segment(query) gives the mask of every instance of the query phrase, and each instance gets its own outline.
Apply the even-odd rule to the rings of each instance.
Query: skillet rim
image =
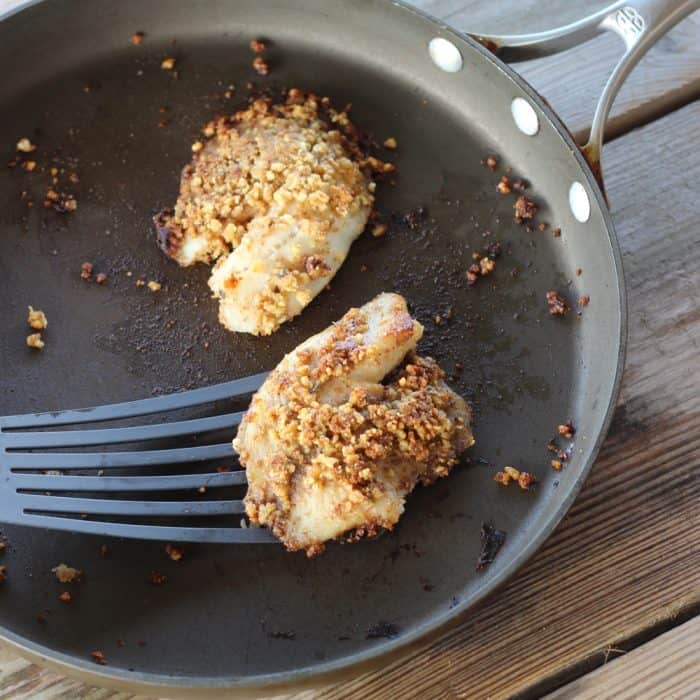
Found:
[[[334,660],[295,670],[264,674],[247,678],[196,677],[178,676],[101,667],[98,671],[88,658],[77,657],[31,641],[5,628],[0,623],[0,639],[26,658],[84,682],[148,693],[181,694],[191,690],[209,694],[227,691],[237,693],[288,691],[338,681],[376,668],[380,661],[393,662],[413,649],[423,647],[464,620],[468,611],[474,609],[509,579],[538,551],[572,506],[591,470],[609,430],[621,388],[628,338],[628,304],[621,253],[610,210],[596,177],[565,124],[548,103],[526,80],[468,33],[453,27],[429,13],[408,4],[406,0],[382,0],[398,12],[406,12],[431,25],[439,36],[448,35],[489,61],[540,109],[545,118],[551,123],[576,160],[601,212],[613,258],[618,295],[619,316],[617,360],[609,398],[604,411],[602,427],[589,449],[588,457],[579,467],[576,479],[554,513],[538,528],[525,546],[496,574],[480,587],[470,598],[418,625],[408,632],[395,639],[386,640],[369,649]],[[20,0],[0,15],[2,21],[45,0]]]

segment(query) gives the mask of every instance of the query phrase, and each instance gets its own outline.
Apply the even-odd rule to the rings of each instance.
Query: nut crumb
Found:
[[[557,429],[559,434],[567,439],[572,439],[574,436],[576,431],[573,425],[572,420],[568,420],[565,424],[560,424]]]
[[[107,280],[107,276],[106,274],[101,272],[96,275],[95,280],[97,284],[103,285]]]
[[[71,593],[68,591],[63,591],[58,597],[61,602],[66,603],[70,603],[72,599]]]
[[[551,467],[555,469],[556,470],[561,470],[563,465],[561,461],[557,459],[553,459],[550,463]]]
[[[252,51],[256,53],[261,53],[267,49],[267,44],[260,39],[253,39],[249,41],[249,46]]]
[[[162,285],[154,280],[150,280],[147,285],[149,289],[153,292],[161,291]]]
[[[518,478],[518,483],[521,489],[525,490],[529,490],[532,485],[537,481],[536,477],[532,474],[527,472],[521,472]]]
[[[523,223],[523,221],[532,219],[538,210],[537,204],[532,200],[524,195],[520,195],[513,206],[515,214],[515,223]]]
[[[490,170],[495,171],[498,164],[498,159],[494,156],[491,155],[480,161],[483,166],[485,164]]]
[[[22,163],[22,168],[27,171],[32,173],[35,169],[37,165],[35,161],[30,160]]]
[[[268,75],[269,71],[269,65],[262,56],[257,56],[253,61],[252,65],[254,69],[259,75],[264,76]]]
[[[35,310],[32,306],[28,306],[28,323],[30,327],[36,330],[42,330],[47,328],[48,324],[47,318],[45,314],[42,310]]]
[[[378,238],[383,236],[387,233],[388,227],[386,223],[377,224],[373,227],[371,232],[373,236]]]
[[[398,145],[396,139],[393,137],[388,137],[383,143],[384,147],[392,150],[397,148]]]
[[[31,140],[23,136],[16,144],[16,150],[20,152],[27,153],[33,152],[36,148],[36,145],[32,144]]]
[[[154,570],[149,574],[148,581],[153,585],[161,585],[167,582],[167,576],[158,572]]]
[[[45,344],[41,337],[41,333],[36,333],[26,336],[26,343],[28,347],[36,349],[40,349],[44,348]]]
[[[135,45],[140,45],[143,41],[145,34],[143,31],[136,31],[131,37],[131,43]]]
[[[91,656],[95,662],[101,665],[106,665],[106,660],[104,655],[101,650],[96,650],[91,652]]]
[[[500,180],[496,187],[497,190],[502,194],[508,194],[512,192],[511,184],[511,180],[507,175],[503,175]]]
[[[80,275],[82,279],[87,280],[91,278],[93,270],[93,265],[89,262],[83,262],[81,266],[81,273]]]
[[[579,305],[584,307],[588,305],[590,301],[590,296],[588,295],[581,295],[578,300]]]
[[[100,556],[104,558],[108,556],[110,552],[108,547],[105,543],[100,546]]]
[[[50,570],[56,575],[56,578],[62,583],[70,583],[79,581],[83,573],[82,570],[69,566],[63,563],[62,563]]]
[[[555,238],[557,238],[561,236],[561,228],[557,227],[556,227],[552,229],[552,233]]]
[[[549,305],[549,313],[553,316],[564,316],[570,309],[564,298],[560,294],[554,290],[549,290],[546,295],[547,304]]]
[[[168,557],[173,561],[180,561],[184,555],[184,551],[183,547],[175,545],[169,543],[165,545],[165,551]]]
[[[174,68],[176,63],[176,59],[172,57],[167,57],[169,58],[164,59],[161,64],[161,68],[164,70],[173,70]]]

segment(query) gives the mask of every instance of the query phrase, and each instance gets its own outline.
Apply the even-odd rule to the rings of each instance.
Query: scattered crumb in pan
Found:
[[[78,204],[77,200],[73,194],[66,192],[61,192],[59,193],[52,189],[49,189],[46,193],[43,202],[44,208],[50,208],[59,213],[70,213],[78,209]]]
[[[557,238],[561,236],[561,229],[560,227],[556,227],[552,229],[552,235],[556,238]]]
[[[505,542],[507,536],[506,532],[495,528],[492,524],[482,523],[480,534],[482,546],[480,555],[476,564],[476,569],[481,570],[494,561],[494,559]]]
[[[1,541],[0,539],[0,553],[3,553],[7,548],[7,544],[5,541]]]
[[[486,165],[490,170],[495,171],[498,165],[498,161],[497,157],[493,155],[490,155],[480,160],[480,165]]]
[[[538,210],[538,205],[531,199],[524,195],[520,195],[516,200],[513,206],[515,215],[514,219],[516,223],[520,224],[527,220],[531,220]]]
[[[32,306],[28,306],[28,323],[30,327],[36,330],[42,330],[47,328],[48,322],[45,313],[41,310],[35,310]]]
[[[64,603],[70,603],[72,599],[71,593],[68,591],[63,591],[58,597],[59,600]]]
[[[143,41],[145,34],[143,31],[136,31],[131,37],[131,43],[135,45],[140,45]]]
[[[16,144],[16,150],[23,153],[28,153],[32,152],[36,149],[36,145],[31,142],[29,138],[23,136]]]
[[[31,160],[27,160],[27,161],[22,162],[21,167],[25,170],[29,172],[33,172],[35,170],[36,166],[36,161]]]
[[[97,664],[104,665],[106,664],[106,658],[101,650],[96,650],[91,652],[91,657]]]
[[[168,57],[163,60],[161,64],[161,69],[170,71],[174,69],[176,63],[176,59],[172,57]]]
[[[411,230],[417,229],[427,217],[427,210],[423,207],[417,207],[410,210],[403,216],[403,221]]]
[[[253,61],[252,65],[254,69],[259,75],[264,76],[268,75],[269,71],[269,65],[262,56],[256,56]]]
[[[583,307],[588,306],[588,305],[590,301],[590,296],[588,295],[580,295],[578,299],[578,304]]]
[[[169,558],[173,561],[179,561],[183,558],[184,554],[184,548],[180,546],[169,543],[165,545],[165,552]]]
[[[6,566],[2,565],[0,565],[0,584],[4,583],[7,579],[7,570]]]
[[[545,231],[548,225],[546,222],[540,222],[537,227],[538,227],[538,230],[543,231]]]
[[[268,631],[267,634],[268,637],[274,639],[289,640],[293,640],[297,637],[295,631],[291,630],[284,631]]]
[[[266,42],[260,39],[252,39],[249,43],[249,48],[255,53],[261,53],[267,49],[267,45]]]
[[[44,624],[47,622],[46,614],[39,612],[36,616],[36,618],[37,622]]]
[[[547,449],[551,452],[556,455],[557,460],[563,462],[568,461],[569,455],[567,451],[559,447],[553,438],[547,445]]]
[[[570,308],[565,299],[555,290],[549,290],[546,295],[546,300],[549,307],[549,313],[553,316],[564,316],[570,309]]]
[[[384,223],[379,223],[374,225],[371,231],[372,235],[377,238],[384,236],[387,232],[388,228],[388,225]]]
[[[141,279],[137,279],[135,282],[135,286],[140,287],[145,286],[146,283],[145,280]]]
[[[169,124],[169,121],[166,119],[160,119],[157,123],[157,127],[159,128],[163,128]]]
[[[81,271],[80,275],[82,279],[87,280],[91,278],[93,270],[93,264],[87,261],[81,264]]]
[[[109,547],[105,544],[101,544],[99,552],[101,557],[106,558],[110,553]]]
[[[107,280],[107,276],[105,273],[101,272],[95,276],[95,281],[96,283],[101,285],[105,284]]]
[[[152,280],[150,280],[147,284],[149,290],[153,292],[157,292],[161,290],[162,286],[159,282]]]
[[[554,469],[558,471],[562,469],[562,461],[561,461],[557,459],[552,459],[550,463],[551,467]]]
[[[508,485],[511,480],[517,482],[521,489],[525,490],[529,490],[532,485],[537,481],[536,477],[532,474],[528,472],[521,471],[512,466],[505,466],[503,470],[496,473],[494,480],[504,485]]]
[[[496,187],[497,191],[502,194],[509,194],[512,192],[511,181],[510,177],[506,175],[503,175],[500,180]]]
[[[122,639],[117,639],[116,642],[117,646],[121,648],[125,647],[126,645],[126,641]]]
[[[472,253],[472,262],[466,272],[467,285],[474,286],[480,277],[488,276],[495,269],[496,261],[501,254],[502,250],[500,243],[494,241],[484,249],[483,253]]]
[[[148,578],[148,582],[154,585],[162,585],[167,582],[167,576],[159,572],[154,570],[149,574]]]
[[[64,563],[62,563],[51,569],[60,583],[69,583],[78,582],[83,574],[82,570],[69,566]]]
[[[383,143],[384,148],[391,149],[391,150],[396,149],[398,145],[397,141],[394,137],[390,137],[386,139],[385,139]]]
[[[38,333],[29,334],[26,338],[26,343],[28,347],[35,349],[41,349],[45,346],[45,342],[42,339],[41,333],[37,332]]]
[[[559,424],[557,430],[558,430],[558,434],[562,436],[567,439],[572,439],[576,432],[572,422],[572,420],[568,420],[563,424]]]
[[[367,639],[392,639],[398,636],[400,632],[400,628],[396,624],[383,621],[381,621],[374,625],[373,625],[367,629],[365,637]]]
[[[516,179],[512,184],[512,188],[515,190],[519,191],[523,191],[527,189],[528,188],[528,184],[525,180],[521,179]]]

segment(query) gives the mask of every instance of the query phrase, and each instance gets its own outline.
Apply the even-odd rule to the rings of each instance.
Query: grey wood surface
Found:
[[[605,150],[606,182],[622,248],[630,295],[630,348],[620,407],[605,447],[576,505],[539,554],[483,607],[441,640],[376,674],[366,674],[348,684],[289,695],[289,699],[338,698],[507,698],[523,693],[532,698],[562,685],[556,698],[601,697],[601,687],[621,687],[633,698],[654,690],[656,678],[648,668],[680,668],[682,659],[670,649],[682,643],[684,649],[700,647],[698,623],[687,623],[658,638],[658,632],[689,617],[700,608],[699,523],[697,466],[700,461],[700,388],[698,379],[700,259],[696,189],[700,166],[696,155],[700,134],[700,44],[700,12],[659,42],[633,73],[615,105],[608,133],[613,140]],[[546,97],[575,134],[585,135],[599,91],[622,48],[613,37],[605,37],[561,55],[519,65],[519,70]],[[605,3],[562,0],[422,0],[416,4],[460,28],[487,33],[533,31],[575,19]],[[0,698],[133,700],[137,696],[89,687],[33,665],[6,648],[0,650]],[[662,675],[670,697],[690,697],[696,675],[681,672]],[[586,672],[646,639],[652,639],[624,659],[586,676]]]

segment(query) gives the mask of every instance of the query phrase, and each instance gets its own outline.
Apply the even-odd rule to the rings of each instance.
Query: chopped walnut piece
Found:
[[[88,262],[83,262],[81,266],[81,278],[85,280],[90,279],[93,271],[93,267],[92,263]]]
[[[165,551],[168,557],[173,561],[179,561],[183,558],[184,554],[184,549],[180,546],[174,545],[170,543],[165,545]]]
[[[556,470],[561,470],[563,465],[561,461],[556,459],[552,459],[550,463],[551,467],[555,469]]]
[[[546,295],[547,304],[549,305],[549,313],[553,316],[564,316],[570,309],[570,308],[562,296],[554,290],[549,290]]]
[[[474,286],[478,280],[481,274],[481,269],[479,265],[473,262],[469,267],[466,273],[467,282],[469,286]]]
[[[521,489],[525,490],[529,490],[531,485],[537,481],[536,477],[532,474],[527,472],[520,472],[518,479],[518,483]]]
[[[497,190],[502,194],[508,194],[512,192],[511,185],[511,180],[507,175],[503,175],[500,180],[496,187]]]
[[[95,280],[97,284],[103,285],[107,280],[107,276],[106,274],[101,272],[96,275]]]
[[[6,566],[2,565],[0,565],[0,584],[4,583],[7,579],[7,571]]]
[[[71,602],[72,598],[71,593],[68,591],[63,591],[58,597],[60,601],[64,603],[68,603]]]
[[[136,31],[131,37],[131,43],[135,45],[140,45],[143,41],[145,34],[143,31]]]
[[[162,286],[159,282],[152,280],[150,281],[149,281],[147,285],[149,289],[153,292],[156,292],[161,290]]]
[[[581,295],[578,300],[579,305],[584,307],[588,305],[590,301],[590,296],[588,295]]]
[[[500,483],[505,486],[509,484],[512,478],[506,473],[502,471],[498,471],[494,476],[494,480]]]
[[[564,424],[558,425],[558,433],[567,439],[572,439],[575,434],[575,429],[571,420],[569,420]]]
[[[487,166],[490,170],[495,171],[496,168],[498,164],[498,159],[494,156],[488,156],[484,161]]]
[[[26,336],[26,343],[28,347],[36,349],[42,349],[45,345],[44,341],[42,340],[41,333],[36,333]]]
[[[176,62],[176,59],[171,57],[167,57],[169,58],[164,59],[161,64],[161,68],[164,70],[173,70],[175,66]]]
[[[47,328],[48,324],[47,318],[45,314],[42,310],[35,310],[32,306],[28,306],[28,323],[30,327],[36,330],[42,330]]]
[[[20,152],[27,153],[32,152],[37,148],[28,138],[24,137],[17,142],[16,146],[16,150]]]
[[[523,191],[528,188],[526,187],[528,186],[526,182],[522,179],[518,179],[513,182],[512,187],[514,189],[519,191]]]
[[[492,260],[496,260],[502,253],[502,248],[500,242],[493,242],[488,245],[486,250],[488,257],[492,259]]]
[[[393,137],[389,137],[383,142],[383,146],[389,149],[396,149],[398,145],[396,139]]]
[[[269,65],[262,56],[257,56],[253,61],[252,65],[254,69],[259,75],[264,76],[268,75],[269,71]]]
[[[505,466],[504,468],[504,472],[512,479],[516,480],[518,479],[520,475],[520,471],[519,470],[512,466]]]
[[[81,570],[62,563],[52,569],[52,571],[61,583],[70,583],[79,581],[83,573]]]
[[[37,165],[35,161],[24,161],[22,164],[22,168],[27,171],[30,172],[34,171]]]
[[[249,46],[252,51],[256,53],[261,53],[266,50],[267,46],[265,42],[259,39],[253,39],[249,41]]]
[[[7,547],[7,543],[3,541],[0,541],[0,553],[1,553],[5,551]]]
[[[569,457],[568,453],[564,450],[558,447],[558,445],[552,439],[547,445],[547,449],[551,452],[555,454],[558,460],[562,462],[568,461]]]
[[[101,665],[106,665],[106,658],[101,650],[96,650],[91,652],[91,656],[95,662]]]
[[[154,570],[149,574],[148,581],[153,585],[160,585],[164,584],[167,580],[167,576],[158,572]]]
[[[552,229],[552,233],[555,238],[557,238],[561,236],[561,228],[557,227],[556,227]]]
[[[202,150],[204,146],[202,142],[201,141],[197,141],[192,144],[191,149],[193,153],[197,153],[201,151]]]
[[[380,237],[384,236],[387,232],[388,228],[387,224],[383,223],[378,224],[374,225],[371,232],[374,237]]]
[[[492,259],[488,257],[483,257],[479,262],[481,276],[485,276],[491,273],[495,267],[495,263]]]
[[[515,214],[515,223],[523,223],[523,221],[532,219],[538,210],[537,204],[532,200],[524,195],[520,195],[513,206]]]

